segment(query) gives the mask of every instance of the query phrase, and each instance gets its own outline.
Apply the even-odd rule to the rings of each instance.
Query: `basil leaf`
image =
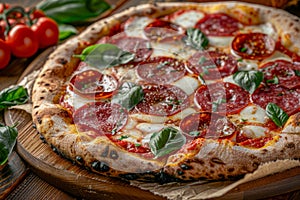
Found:
[[[117,94],[113,96],[112,101],[112,103],[116,103],[121,105],[125,108],[129,110],[133,108],[135,106],[141,101],[143,100],[144,96],[143,90],[141,86],[130,82],[124,82],[120,87]]]
[[[267,107],[266,108],[266,113],[269,118],[273,120],[273,121],[277,126],[281,127],[285,124],[289,117],[287,113],[283,111],[280,107],[273,103],[268,103]]]
[[[180,149],[185,143],[186,142],[186,138],[176,129],[171,127],[167,127],[158,132],[153,133],[150,139],[149,145],[150,145],[151,152],[155,155],[155,158],[161,157],[175,151]]]
[[[258,87],[263,80],[263,73],[259,71],[253,70],[251,71],[240,71],[236,72],[233,76],[233,80],[240,86],[252,94]]]
[[[296,76],[300,76],[300,70],[294,70]]]
[[[64,40],[73,35],[76,35],[78,32],[76,28],[74,26],[65,24],[59,24],[59,39],[60,41]]]
[[[9,155],[10,155],[16,142],[16,140],[18,133],[16,128],[14,127],[5,126],[1,124],[0,125],[0,165],[1,165],[5,164],[8,159]]]
[[[184,41],[186,45],[190,46],[198,50],[202,50],[205,49],[208,45],[209,41],[205,35],[198,29],[194,28],[188,28],[187,31],[187,36],[183,38],[183,42]]]
[[[96,67],[100,69],[103,69],[111,67],[122,64],[125,64],[131,61],[135,58],[135,54],[125,51],[122,50],[116,46],[111,44],[97,44],[88,47],[84,49],[81,55],[74,55],[74,57],[77,57],[84,61],[88,64],[92,66]]]
[[[3,89],[0,93],[0,110],[11,106],[18,105],[26,103],[29,97],[27,90],[27,89],[22,86],[13,86],[15,87]]]

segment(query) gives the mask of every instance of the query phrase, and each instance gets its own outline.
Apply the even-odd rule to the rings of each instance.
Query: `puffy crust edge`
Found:
[[[115,176],[127,172],[108,170],[100,170],[96,167],[112,166],[114,162],[121,165],[127,162],[132,162],[131,167],[135,166],[131,172],[141,172],[141,167],[146,163],[152,165],[146,170],[155,171],[162,167],[162,163],[151,161],[134,156],[118,148],[109,141],[104,139],[94,142],[87,142],[72,128],[72,119],[67,111],[61,108],[58,104],[60,95],[63,91],[64,85],[75,69],[80,60],[72,57],[73,54],[79,53],[87,46],[95,42],[101,37],[107,34],[112,27],[116,24],[124,21],[129,17],[135,15],[147,15],[155,17],[169,13],[181,8],[192,8],[211,12],[218,10],[233,15],[246,15],[245,23],[249,20],[257,20],[254,22],[271,22],[279,32],[283,40],[283,44],[294,52],[299,53],[300,41],[300,33],[299,31],[300,23],[298,18],[283,11],[268,7],[244,3],[238,3],[232,2],[226,3],[222,3],[171,3],[147,4],[131,8],[113,16],[96,22],[90,26],[78,36],[61,45],[50,55],[34,85],[32,98],[33,104],[33,121],[36,125],[38,131],[43,135],[45,139],[54,149],[58,149],[61,154],[68,158],[86,166],[99,173]],[[254,150],[208,140],[202,147],[201,151],[192,157],[188,157],[178,154],[171,156],[168,163],[164,168],[165,172],[185,180],[195,178],[204,178],[214,179],[227,178],[255,170],[258,164],[264,161],[287,158],[299,158],[299,143],[299,136],[290,134],[282,134],[280,140],[272,146],[258,150]],[[109,158],[103,160],[94,156],[101,150],[105,151],[108,145],[111,151],[117,151],[120,155],[124,155],[127,159],[117,161]],[[204,162],[204,166],[211,166],[214,157],[223,159],[223,163],[226,157],[226,165],[220,164],[215,171],[221,173],[211,173],[210,167],[204,167],[206,170],[198,169],[200,165],[196,166],[202,158]],[[192,165],[192,169],[184,171],[183,175],[178,175],[178,171],[180,171],[184,165]],[[237,165],[239,168],[228,173],[232,167]],[[285,148],[290,145],[295,148]],[[82,163],[80,157],[84,160]],[[207,155],[204,159],[203,155]],[[213,175],[205,175],[210,173]]]

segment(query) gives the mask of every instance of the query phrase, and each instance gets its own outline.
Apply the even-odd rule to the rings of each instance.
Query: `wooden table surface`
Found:
[[[22,160],[16,151],[14,151],[9,162],[9,170],[4,170],[0,171],[0,199],[13,199],[11,200],[21,199],[79,199],[69,194],[64,192],[56,188],[55,185],[50,185],[31,171],[30,166]],[[20,60],[22,59],[13,60],[7,69],[0,71],[0,90],[16,83],[26,68],[35,58]],[[111,5],[115,5],[114,9],[108,14],[110,15],[129,7],[144,3],[148,3],[159,2],[152,0],[107,0]],[[284,192],[281,194],[268,199],[300,199],[300,190],[296,190],[290,189],[289,192]],[[19,5],[31,6],[38,2],[37,0],[9,0],[5,1],[1,0],[0,3],[3,2],[15,3]],[[287,8],[288,11],[296,15],[300,16],[300,5]],[[3,112],[0,112],[0,123],[4,123]]]

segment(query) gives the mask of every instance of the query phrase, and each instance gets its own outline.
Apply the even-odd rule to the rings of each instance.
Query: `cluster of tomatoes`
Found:
[[[57,43],[59,36],[59,31],[57,23],[53,20],[45,16],[45,15],[42,11],[31,8],[25,8],[18,6],[10,6],[12,5],[1,3],[0,8],[0,70],[4,68],[8,65],[10,61],[13,56],[19,58],[28,58],[34,55],[39,49],[43,49]]]

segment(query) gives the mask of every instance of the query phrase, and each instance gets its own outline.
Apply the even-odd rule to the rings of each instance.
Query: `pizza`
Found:
[[[79,35],[60,45],[48,58],[34,84],[32,97],[33,107],[33,122],[43,141],[49,144],[56,153],[98,174],[130,180],[156,181],[162,183],[173,181],[218,180],[233,179],[254,171],[261,164],[271,161],[300,158],[300,23],[298,18],[282,10],[246,3],[222,2],[220,3],[164,3],[140,5],[94,23]]]

